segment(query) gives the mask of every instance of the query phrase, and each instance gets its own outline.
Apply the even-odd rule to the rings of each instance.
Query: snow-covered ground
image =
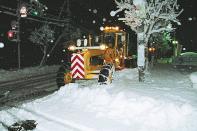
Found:
[[[79,83],[72,83],[63,87],[58,91],[49,96],[24,104],[20,107],[2,111],[0,113],[0,120],[8,125],[10,125],[19,120],[33,119],[37,121],[38,125],[35,131],[114,131],[197,131],[197,89],[192,88],[190,82],[189,75],[184,75],[178,72],[171,70],[154,70],[148,81],[143,84],[136,82],[137,78],[137,69],[126,69],[116,73],[112,84],[108,85],[103,85],[93,84],[94,81],[83,82]],[[6,131],[1,124],[0,126],[0,131]]]
[[[30,67],[22,69],[21,69],[14,71],[9,71],[1,69],[0,70],[0,82],[3,81],[11,80],[16,79],[27,77],[34,75],[36,75],[52,72],[56,72],[58,70],[59,66],[57,65],[52,65],[52,66],[34,67]]]
[[[190,78],[193,84],[193,88],[196,88],[197,90],[197,72],[193,72],[192,74],[191,72]]]

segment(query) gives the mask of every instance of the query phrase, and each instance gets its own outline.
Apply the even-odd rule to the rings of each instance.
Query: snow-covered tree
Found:
[[[159,33],[165,31],[169,32],[173,30],[172,23],[180,24],[179,20],[177,18],[181,13],[182,11],[177,3],[177,0],[115,0],[118,9],[115,11],[111,11],[111,16],[115,16],[118,12],[122,12],[124,13],[124,17],[123,18],[119,18],[119,20],[122,20],[127,25],[134,31],[135,31],[137,35],[138,53],[138,65],[139,77],[139,81],[144,81],[145,73],[145,68],[147,68],[147,66],[145,58],[145,51],[149,41],[150,36],[155,33]]]
[[[32,32],[30,36],[30,41],[31,41],[39,46],[40,46],[40,48],[43,54],[42,59],[40,63],[40,66],[43,66],[45,64],[47,56],[48,49],[51,43],[53,43],[54,39],[55,39],[54,36],[54,31],[50,28],[48,24],[43,25],[41,28],[37,29],[34,29],[36,30]]]

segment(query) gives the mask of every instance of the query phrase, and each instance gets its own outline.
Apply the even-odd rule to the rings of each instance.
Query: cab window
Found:
[[[90,59],[90,65],[96,66],[97,65],[102,65],[104,61],[105,60],[101,57],[103,56],[92,56]]]

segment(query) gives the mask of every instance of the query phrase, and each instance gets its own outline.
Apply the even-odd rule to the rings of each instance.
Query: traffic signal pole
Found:
[[[17,25],[18,23],[17,28],[18,26],[17,31],[17,46],[18,56],[17,54],[18,58],[18,69],[22,68],[21,67],[21,47],[20,32],[20,18],[21,20],[20,12],[20,8],[21,2],[22,1],[18,0],[17,8],[16,12],[17,10],[16,15],[17,13]]]

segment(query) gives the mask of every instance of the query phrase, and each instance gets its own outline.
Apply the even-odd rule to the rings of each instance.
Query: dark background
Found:
[[[131,35],[132,33],[131,41],[131,45],[133,52],[136,52],[136,37],[132,31],[128,29],[129,28],[119,21],[118,21],[116,17],[112,17],[109,15],[111,10],[114,10],[116,7],[113,0],[70,0],[70,8],[72,16],[76,22],[85,27],[89,29],[99,31],[100,26],[109,25],[118,25],[123,28],[128,30]],[[188,51],[197,51],[197,20],[196,7],[195,0],[179,0],[179,3],[184,10],[184,11],[179,17],[182,24],[181,26],[177,26],[175,33],[173,34],[179,42]],[[41,52],[38,46],[36,46],[28,40],[29,34],[36,28],[42,25],[43,23],[33,21],[25,19],[22,19],[21,22],[21,63],[22,67],[33,66],[37,66],[41,58]],[[11,29],[10,23],[12,20],[16,20],[17,18],[13,16],[1,13],[0,14],[0,42],[4,42],[5,46],[4,48],[0,49],[0,68],[8,69],[17,67],[17,45],[15,42],[11,42],[7,40],[7,31]],[[49,14],[57,16],[64,1],[65,0],[40,0],[40,2],[44,4],[48,7],[47,14]],[[62,56],[61,45],[56,47],[55,52],[52,57],[49,57],[48,64],[56,64],[61,62]],[[12,9],[16,9],[17,5],[17,0],[0,0],[0,5],[8,7]],[[55,36],[57,37],[61,30],[61,27],[56,27],[57,31]],[[66,17],[66,12],[64,9],[63,13],[62,18]],[[92,12],[96,8],[97,13]],[[105,22],[103,22],[103,18],[107,18]],[[94,25],[93,20],[97,21]],[[22,1],[28,2],[28,0],[24,0]]]

